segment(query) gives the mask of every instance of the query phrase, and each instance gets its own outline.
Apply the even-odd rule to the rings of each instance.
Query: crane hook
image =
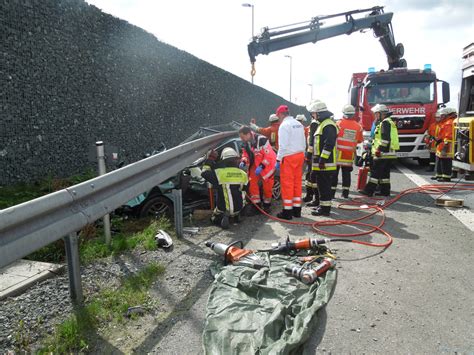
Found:
[[[255,64],[256,63],[252,63],[251,70],[250,74],[251,74],[252,77],[254,77],[256,73]]]

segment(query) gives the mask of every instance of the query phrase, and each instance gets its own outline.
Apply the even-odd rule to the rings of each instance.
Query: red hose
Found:
[[[376,203],[382,199],[369,198],[363,197],[359,198],[355,198],[350,201],[339,204],[337,207],[342,210],[374,210],[367,215],[351,220],[326,220],[314,222],[301,222],[282,219],[271,215],[267,213],[256,204],[253,205],[263,214],[273,220],[292,225],[301,225],[310,226],[316,233],[328,236],[343,238],[363,236],[378,232],[384,235],[387,240],[385,243],[375,243],[363,241],[355,239],[347,240],[353,243],[374,247],[388,248],[393,243],[393,236],[382,228],[385,223],[385,216],[384,209],[390,206],[406,195],[418,193],[442,195],[452,191],[474,191],[474,184],[454,184],[445,184],[421,185],[423,186],[403,190],[397,195],[391,199],[387,200],[382,206]],[[338,225],[348,225],[362,227],[368,227],[369,230],[356,233],[335,233],[324,230],[319,227],[337,226]],[[378,225],[361,222],[361,221],[369,218],[380,213],[382,218]],[[365,204],[368,206],[362,208],[360,204]]]

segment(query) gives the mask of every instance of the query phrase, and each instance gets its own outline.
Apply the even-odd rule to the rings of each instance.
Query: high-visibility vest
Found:
[[[338,120],[337,125],[339,129],[337,141],[337,165],[342,166],[352,166],[355,156],[357,144],[363,142],[363,131],[362,127],[359,123],[354,120],[350,119],[343,119],[339,121]]]
[[[424,141],[427,146],[428,146],[431,153],[435,153],[436,151],[436,138],[438,134],[439,128],[439,123],[435,121],[435,122],[431,123],[426,133],[425,134]]]
[[[325,127],[332,125],[337,130],[337,126],[333,120],[329,118],[327,118],[319,124],[316,131],[314,135],[314,142],[313,161],[312,170],[319,171],[332,171],[336,170],[336,141],[333,148],[330,152],[323,150],[321,146],[324,142],[324,131]],[[325,169],[320,169],[318,163],[319,157],[326,159],[325,165]]]
[[[381,152],[381,159],[396,159],[396,150],[400,149],[399,143],[398,132],[397,128],[395,124],[389,116],[381,122],[376,126],[375,131],[374,141],[372,145],[372,154],[375,160],[379,158],[375,156],[375,152],[382,146],[389,144],[382,139],[381,128],[383,122],[388,121],[390,124],[390,144],[388,152]]]
[[[438,135],[437,136],[437,140],[440,141],[436,148],[436,155],[441,158],[453,158],[454,154],[453,133],[453,125],[454,119],[448,118],[440,122],[439,127]]]

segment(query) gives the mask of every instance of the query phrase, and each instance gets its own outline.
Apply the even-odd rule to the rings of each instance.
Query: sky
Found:
[[[430,63],[438,78],[449,82],[451,86],[451,105],[456,108],[461,78],[461,63],[462,49],[474,40],[474,0],[380,0],[376,2],[364,0],[339,0],[335,1],[309,0],[256,0],[248,2],[254,5],[254,31],[257,36],[263,27],[275,27],[309,20],[313,17],[382,5],[385,11],[395,13],[392,22],[396,42],[403,42],[409,69],[422,69],[425,64]],[[250,63],[246,48],[252,33],[252,9],[241,5],[248,0],[166,0],[85,0],[90,4],[95,5],[103,11],[125,20],[153,34],[160,40],[181,49],[242,78],[250,81]],[[290,92],[290,59],[284,55],[292,56],[292,102],[305,106],[311,99],[311,83],[313,99],[324,100],[332,112],[339,114],[348,100],[348,87],[353,72],[366,72],[369,66],[379,70],[388,68],[385,54],[379,42],[373,35],[372,30],[362,33],[356,32],[348,36],[344,35],[271,53],[257,56],[255,84],[288,99]],[[335,22],[344,22],[343,17]]]

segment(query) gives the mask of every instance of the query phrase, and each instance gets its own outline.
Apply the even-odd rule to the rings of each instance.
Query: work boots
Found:
[[[311,207],[315,207],[319,206],[320,202],[319,195],[319,191],[317,190],[314,192],[313,199],[311,202],[306,203],[306,206]]]
[[[264,201],[263,205],[263,209],[266,213],[270,213],[271,211],[271,203],[265,203]]]
[[[378,185],[372,182],[368,182],[364,190],[360,191],[361,194],[366,196],[371,197],[373,196],[375,191]]]
[[[277,214],[277,218],[286,220],[290,220],[292,219],[293,211],[288,209],[284,209],[279,213]]]
[[[303,199],[303,200],[305,203],[313,201],[314,191],[312,187],[306,187],[306,194]]]
[[[230,224],[229,220],[229,216],[226,214],[225,213],[220,222],[220,224],[221,228],[224,229],[229,229]]]
[[[350,198],[349,197],[349,190],[347,189],[343,189],[342,192],[341,196],[346,199]]]
[[[310,213],[314,216],[329,216],[330,214],[331,207],[329,206],[320,206],[316,208]]]
[[[301,216],[301,207],[293,207],[293,217],[298,218],[302,217]]]

